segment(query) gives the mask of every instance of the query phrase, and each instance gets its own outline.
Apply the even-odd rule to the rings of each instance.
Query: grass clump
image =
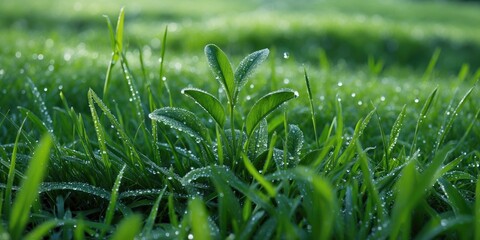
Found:
[[[163,38],[159,70],[146,64],[141,51],[131,53],[123,42],[124,12],[122,8],[114,33],[112,24],[108,21],[112,55],[105,74],[97,74],[105,81],[83,92],[83,101],[75,100],[74,90],[60,89],[58,104],[46,100],[34,81],[28,83],[33,103],[1,113],[0,123],[3,139],[0,146],[1,230],[3,235],[12,238],[82,238],[213,239],[310,239],[352,238],[427,239],[438,237],[468,239],[478,236],[478,151],[478,90],[465,73],[456,81],[435,81],[434,69],[441,52],[434,54],[425,73],[413,75],[414,81],[396,82],[388,77],[389,72],[381,59],[372,58],[362,71],[351,71],[340,64],[331,67],[326,52],[320,52],[322,70],[308,64],[299,70],[299,64],[286,53],[279,59],[267,49],[255,51],[240,59],[238,67],[234,69],[226,53],[217,45],[209,44],[203,49],[207,61],[198,61],[205,66],[190,73],[169,68],[166,59],[166,30]],[[200,80],[214,77],[220,88]],[[261,66],[265,61],[271,61],[271,72]],[[306,89],[306,94],[299,94],[297,89]],[[13,132],[14,138],[5,136]]]

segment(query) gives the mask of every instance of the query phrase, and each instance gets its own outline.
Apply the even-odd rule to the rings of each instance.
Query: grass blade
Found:
[[[110,172],[109,170],[111,166],[111,164],[107,150],[106,142],[105,131],[101,123],[94,105],[93,100],[93,95],[95,94],[91,88],[88,93],[88,99],[89,107],[91,112],[92,118],[97,136],[97,138],[103,163],[106,168],[108,173]],[[106,177],[110,178],[110,175]]]
[[[275,197],[276,193],[274,186],[261,175],[258,171],[253,165],[245,154],[243,154],[243,161],[245,166],[248,171],[253,177],[255,179],[264,187],[267,192],[271,197]]]
[[[200,198],[195,198],[188,202],[188,206],[190,225],[192,229],[194,239],[198,239],[207,240],[211,238],[208,219],[208,215],[207,211],[203,202]]]
[[[131,240],[135,239],[135,237],[140,231],[142,223],[142,218],[139,214],[136,214],[129,216],[121,221],[118,226],[116,231],[111,238],[113,240]]]
[[[106,212],[105,221],[104,220],[105,225],[110,226],[114,215],[117,203],[117,201],[119,193],[119,189],[121,182],[126,166],[127,165],[124,165],[118,174],[111,192],[109,204]],[[106,230],[104,229],[101,234],[101,237],[105,236]]]
[[[387,154],[387,160],[388,160],[391,153],[397,142],[400,132],[402,128],[403,124],[406,114],[406,105],[404,105],[393,126],[390,134],[390,138],[388,143]]]
[[[50,152],[52,145],[52,139],[50,135],[44,135],[36,148],[27,170],[25,179],[22,184],[13,204],[9,222],[9,231],[11,234],[12,239],[19,239],[21,236],[28,222],[31,207],[38,195],[38,190],[46,172],[49,160]]]
[[[193,137],[194,137],[196,142],[198,143],[204,140],[209,140],[208,130],[205,126],[197,116],[191,112],[180,108],[165,107],[156,110],[148,115],[150,118],[166,125],[179,131],[184,132]]]
[[[413,141],[411,149],[411,156],[416,150],[416,145],[418,138],[418,134],[421,126],[430,108],[434,98],[435,98],[437,92],[437,88],[435,88],[431,93],[427,99],[427,100],[423,106],[421,112],[417,121],[414,134]]]
[[[26,235],[25,235],[23,239],[27,240],[31,240],[44,239],[45,236],[50,233],[51,230],[59,224],[59,221],[55,219],[54,219],[44,222],[38,226],[37,226]]]
[[[235,98],[236,98],[238,93],[242,87],[246,84],[248,78],[252,75],[254,71],[259,65],[265,61],[269,54],[269,50],[267,49],[263,49],[254,52],[245,57],[240,63],[236,70],[235,71],[234,78],[236,87]]]
[[[255,128],[257,127],[261,120],[285,102],[294,98],[298,97],[298,92],[288,89],[284,89],[272,92],[264,96],[255,103],[252,107],[246,118],[245,126],[246,126],[247,135],[250,136]]]
[[[205,47],[205,52],[209,65],[213,72],[215,76],[225,90],[227,97],[231,106],[235,105],[234,98],[235,89],[234,75],[231,64],[226,55],[219,47],[213,44],[210,44]]]
[[[430,79],[437,62],[439,58],[441,51],[441,49],[440,48],[436,48],[434,52],[424,73],[422,77],[422,81],[424,82]]]
[[[475,240],[480,240],[480,180],[478,177],[477,179],[475,196],[474,217],[475,221],[473,226],[475,230]]]
[[[219,100],[209,93],[200,89],[192,88],[184,88],[181,93],[186,95],[193,99],[200,106],[216,121],[219,126],[223,128],[226,118],[225,111],[222,105]]]
[[[316,146],[318,149],[320,142],[319,144],[318,137],[316,124],[315,117],[315,111],[314,107],[312,91],[311,90],[309,78],[307,74],[306,68],[304,66],[304,74],[307,90],[309,101],[309,102],[311,117],[313,128],[315,139]]]
[[[150,214],[146,221],[144,228],[144,232],[148,233],[147,234],[147,235],[152,231],[155,220],[157,216],[158,211],[161,200],[162,199],[164,194],[167,187],[168,186],[165,186],[162,191],[159,195],[154,204],[152,207],[152,209],[150,212]]]

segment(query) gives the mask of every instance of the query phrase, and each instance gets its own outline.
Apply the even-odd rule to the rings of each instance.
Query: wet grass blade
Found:
[[[261,175],[258,171],[253,165],[245,154],[243,154],[243,162],[245,166],[245,167],[248,171],[253,177],[254,179],[258,181],[261,186],[265,189],[270,196],[271,197],[275,197],[276,193],[274,186]]]
[[[226,120],[225,110],[219,100],[209,93],[200,89],[192,88],[184,88],[181,92],[191,98],[207,112],[215,121],[222,129]]]
[[[259,65],[265,61],[269,54],[269,50],[267,49],[263,49],[254,52],[245,57],[240,63],[236,70],[235,71],[234,77],[236,89],[235,96],[236,99],[238,93],[242,87],[246,84],[248,78],[252,75],[254,71]]]
[[[167,187],[166,185],[162,190],[162,191],[157,198],[147,219],[145,224],[143,232],[147,234],[147,235],[152,231],[158,211],[160,203]]]
[[[118,174],[111,192],[109,204],[105,215],[105,219],[104,221],[105,225],[110,226],[117,206],[117,201],[119,193],[119,189],[123,176],[126,166],[127,165],[124,165]],[[101,231],[101,237],[105,236],[106,230]]]
[[[480,178],[477,178],[476,187],[475,197],[474,216],[474,226],[473,226],[475,230],[475,240],[480,240]]]
[[[97,138],[99,146],[103,164],[107,170],[107,174],[108,173],[111,166],[111,164],[107,150],[106,141],[105,131],[103,126],[101,123],[93,101],[94,101],[93,96],[95,93],[90,89],[88,93],[88,101],[96,134],[97,134]],[[110,178],[110,175],[106,177]]]
[[[164,124],[181,132],[185,132],[186,133],[195,139],[198,143],[209,139],[208,134],[208,130],[205,126],[197,116],[191,112],[180,108],[165,107],[156,110],[148,115],[150,118]]]
[[[449,114],[450,118],[447,124],[443,127],[442,126],[442,131],[439,131],[436,148],[437,150],[443,143],[447,135],[451,129],[455,120],[458,115],[458,114],[468,98],[472,92],[474,88],[475,87],[471,87],[459,102],[455,109]]]
[[[213,72],[215,76],[225,90],[227,97],[231,106],[235,105],[234,98],[235,88],[236,90],[234,79],[234,75],[231,64],[226,55],[219,47],[213,44],[210,44],[205,47],[205,54],[207,58],[209,65]]]
[[[245,126],[246,126],[247,135],[250,136],[255,128],[257,127],[261,120],[281,105],[287,101],[292,99],[298,97],[298,92],[288,89],[284,89],[282,90],[274,91],[264,96],[257,101],[252,107],[246,118]]]
[[[208,219],[208,215],[207,211],[203,202],[200,198],[195,198],[190,200],[188,204],[188,208],[190,225],[192,229],[193,237],[196,239],[202,239],[207,240],[211,238]]]
[[[18,130],[13,149],[11,157],[10,164],[7,177],[7,182],[6,186],[4,200],[1,202],[6,206],[5,209],[5,214],[8,218],[10,215],[12,200],[12,189],[15,176],[16,167],[17,153],[18,146],[21,133],[26,119],[25,119],[20,126],[19,130]]]
[[[391,153],[397,142],[400,132],[402,128],[403,124],[406,114],[406,105],[404,105],[393,126],[392,127],[388,144],[388,147],[386,153],[387,153],[386,158],[387,156],[387,162]]]
[[[46,172],[50,156],[50,150],[52,146],[52,139],[50,135],[44,135],[36,148],[27,170],[26,177],[22,183],[20,189],[17,194],[13,204],[9,221],[9,229],[12,239],[20,239],[21,236],[29,220],[30,210],[35,200],[38,196],[38,190]]]
[[[307,74],[306,68],[304,66],[304,74],[307,90],[309,101],[309,102],[311,117],[313,128],[315,139],[316,146],[318,149],[320,142],[319,144],[318,137],[316,123],[315,111],[314,107],[312,91],[311,90],[309,78]]]
[[[435,88],[431,93],[427,99],[427,100],[423,106],[421,112],[417,121],[414,134],[413,141],[411,149],[411,156],[416,150],[416,144],[418,139],[418,135],[420,128],[424,121],[435,97],[437,92],[437,88]]]

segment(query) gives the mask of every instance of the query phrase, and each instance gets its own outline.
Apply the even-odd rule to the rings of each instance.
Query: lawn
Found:
[[[372,0],[359,4],[354,0],[324,1],[270,1],[266,0],[226,1],[96,1],[19,0],[0,2],[0,235],[2,239],[87,239],[94,238],[129,239],[332,239],[480,239],[480,184],[478,180],[480,165],[480,94],[477,84],[480,77],[480,5],[472,3],[426,1]]]

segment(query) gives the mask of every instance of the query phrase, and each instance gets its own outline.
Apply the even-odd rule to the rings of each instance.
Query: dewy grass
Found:
[[[102,86],[93,84],[91,90],[65,89],[58,92],[60,106],[48,95],[52,85],[37,88],[32,80],[31,102],[1,114],[0,133],[5,138],[0,141],[0,234],[13,239],[59,237],[81,239],[85,238],[218,239],[332,239],[425,239],[438,238],[479,239],[479,191],[478,117],[480,113],[477,87],[467,86],[472,82],[465,70],[450,82],[435,79],[441,74],[433,74],[433,67],[425,72],[434,81],[389,81],[389,66],[381,64],[384,60],[372,57],[369,65],[357,72],[332,63],[324,52],[319,52],[321,69],[310,66],[308,75],[293,58],[280,60],[267,49],[258,50],[242,58],[233,54],[229,56],[216,45],[208,44],[194,71],[179,70],[170,61],[181,61],[185,56],[165,55],[166,30],[163,39],[160,70],[151,68],[150,60],[142,55],[139,65],[124,43],[124,13],[122,9],[115,34],[109,22],[113,59],[120,64],[119,68],[107,67],[103,97],[95,94]],[[452,85],[465,95],[459,100],[448,91]],[[163,94],[163,80],[167,75],[171,84],[168,95]],[[307,94],[300,96],[294,89],[304,89],[306,84]],[[261,65],[268,57],[272,58],[270,68]],[[86,98],[75,101],[77,92],[82,92]],[[229,59],[241,60],[235,69]],[[373,115],[378,116],[376,125],[371,123]],[[441,57],[434,55],[435,63]],[[205,68],[213,70],[213,76]]]

